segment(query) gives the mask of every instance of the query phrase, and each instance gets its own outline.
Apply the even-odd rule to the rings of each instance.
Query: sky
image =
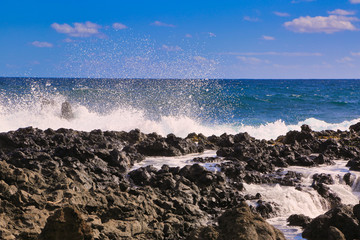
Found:
[[[59,1],[37,0],[0,0],[0,77],[80,77],[103,78],[175,78],[290,79],[341,78],[360,79],[360,0],[240,0],[204,1],[186,0],[158,1],[86,0],[63,0]]]

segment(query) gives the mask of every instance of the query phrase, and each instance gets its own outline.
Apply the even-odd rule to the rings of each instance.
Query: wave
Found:
[[[306,124],[316,131],[327,130],[347,130],[349,126],[360,121],[360,118],[338,123],[331,123],[313,118],[309,118],[296,124],[287,124],[281,119],[276,121],[258,125],[245,125],[240,123],[216,124],[207,124],[198,119],[184,115],[167,115],[153,120],[145,111],[128,107],[120,107],[105,114],[89,110],[87,107],[80,105],[73,105],[74,119],[68,120],[61,117],[61,104],[65,99],[60,95],[50,103],[45,104],[40,101],[36,104],[30,101],[28,104],[15,105],[10,108],[8,104],[4,105],[0,105],[0,131],[4,132],[18,129],[19,128],[31,126],[42,129],[53,128],[51,129],[66,128],[70,128],[78,130],[89,131],[96,129],[122,131],[128,131],[137,128],[146,133],[156,132],[162,135],[173,133],[178,136],[185,137],[191,132],[202,133],[207,136],[214,135],[220,135],[224,133],[233,134],[240,132],[248,132],[251,136],[261,139],[274,139],[281,135],[285,134],[291,130],[300,130],[301,125]]]

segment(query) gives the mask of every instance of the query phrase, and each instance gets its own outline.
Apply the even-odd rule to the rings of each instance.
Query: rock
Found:
[[[70,207],[64,207],[64,208],[57,210],[53,215],[49,217],[45,226],[40,235],[39,240],[58,240],[62,239],[83,240],[93,240],[93,234],[91,229],[89,225],[83,220],[79,211],[74,208]]]
[[[206,227],[198,228],[194,230],[190,234],[190,236],[186,239],[189,240],[216,240],[219,238],[219,234],[217,230],[213,227],[212,226],[208,226]]]
[[[311,219],[311,218],[306,216],[302,214],[292,214],[294,215],[290,215],[287,220],[289,226],[299,226],[303,228],[304,228],[310,223]]]
[[[330,226],[329,229],[328,238],[326,239],[333,240],[346,240],[346,238],[342,232],[338,229],[336,227]]]
[[[334,181],[331,175],[329,174],[322,173],[320,174],[314,174],[313,177],[313,184],[319,184],[317,183],[327,184],[329,185],[334,184]]]
[[[352,186],[356,178],[355,176],[350,173],[346,173],[343,178],[343,179],[347,185]]]
[[[74,118],[74,114],[70,103],[67,101],[66,101],[62,103],[61,108],[61,117],[65,119],[69,120],[73,118]]]
[[[241,202],[239,206],[232,209],[228,210],[219,217],[218,222],[218,227],[205,227],[197,229],[191,233],[188,239],[191,240],[203,240],[201,239],[224,240],[230,239],[243,240],[263,239],[272,240],[285,240],[284,235],[280,231],[269,224],[262,218],[258,215],[253,213],[245,202]]]
[[[353,213],[356,219],[360,222],[360,204],[358,204],[354,206],[353,209]]]
[[[302,129],[301,132],[295,131],[290,131],[286,134],[284,140],[283,138],[283,143],[288,144],[294,144],[296,140],[296,142],[301,142],[305,140],[306,140],[310,141],[314,139],[314,135],[311,129],[306,125],[304,125],[300,128]]]
[[[279,240],[286,239],[281,232],[269,224],[262,218],[252,213],[248,205],[244,202],[237,207],[227,211],[219,218],[219,239],[235,239],[248,240],[258,239]]]
[[[264,219],[270,218],[276,215],[276,210],[278,210],[278,206],[274,203],[265,202],[261,200],[258,200],[257,203],[256,210]]]
[[[303,237],[310,240],[321,239],[358,239],[360,236],[359,222],[355,217],[353,213],[353,209],[348,206],[344,205],[337,207],[330,210],[324,214],[319,216],[314,219],[307,225],[302,234]]]
[[[358,157],[356,158],[355,158],[349,161],[346,166],[350,168],[350,170],[356,171],[360,171],[360,158]]]
[[[360,122],[359,122],[355,124],[350,126],[349,129],[355,131],[355,132],[359,132],[360,130]]]

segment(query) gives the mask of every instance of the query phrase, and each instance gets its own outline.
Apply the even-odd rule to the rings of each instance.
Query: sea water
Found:
[[[354,80],[233,80],[216,79],[212,80],[196,79],[63,79],[37,78],[0,78],[0,131],[7,131],[29,126],[37,127],[42,129],[51,128],[56,129],[62,127],[89,131],[94,129],[111,130],[123,130],[127,131],[137,128],[146,133],[156,132],[162,135],[170,133],[183,137],[192,132],[201,133],[208,136],[214,134],[219,135],[223,133],[233,134],[239,132],[247,132],[256,138],[273,139],[291,130],[299,130],[302,124],[308,124],[315,130],[334,129],[346,130],[350,125],[360,121],[360,81]],[[64,100],[70,102],[74,113],[74,118],[69,121],[61,117],[61,104]]]
[[[125,131],[137,128],[146,133],[156,132],[162,135],[172,133],[183,138],[192,132],[201,133],[207,136],[214,134],[248,132],[251,136],[261,139],[274,139],[290,130],[300,130],[301,124],[308,124],[314,130],[318,131],[327,129],[336,130],[347,130],[349,126],[360,121],[360,81],[354,80],[234,80],[216,79],[212,80],[198,79],[57,79],[46,78],[0,78],[0,131],[8,131],[30,126],[46,129],[69,128],[88,131],[95,129]],[[260,193],[266,201],[273,202],[280,207],[275,217],[267,220],[283,231],[288,239],[301,239],[301,228],[287,226],[286,219],[292,214],[304,214],[314,218],[330,209],[328,203],[311,187],[312,177],[315,173],[330,173],[336,182],[329,187],[347,204],[358,204],[360,193],[360,180],[358,172],[350,172],[355,178],[354,186],[347,186],[342,180],[343,175],[350,171],[345,166],[346,162],[339,160],[332,166],[321,166],[313,168],[301,167],[290,167],[284,170],[300,172],[304,175],[301,185],[304,191],[299,191],[292,187],[276,185],[265,185],[245,184],[245,193],[253,194]],[[133,169],[151,164],[159,168],[164,164],[181,167],[193,163],[192,158],[200,156],[216,156],[215,151],[206,151],[205,153],[178,157],[150,157],[135,165]],[[74,116],[71,120],[61,117],[61,104],[66,101],[71,104]],[[215,163],[201,164],[212,171],[219,171]]]

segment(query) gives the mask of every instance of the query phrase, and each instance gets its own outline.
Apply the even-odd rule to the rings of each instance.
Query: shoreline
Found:
[[[231,224],[233,229],[238,229],[234,222],[240,219],[247,219],[252,227],[265,226],[271,233],[267,238],[285,239],[283,235],[263,220],[278,215],[277,207],[259,194],[248,195],[243,184],[276,184],[293,188],[301,192],[303,175],[295,172],[278,171],[289,166],[316,167],[320,165],[331,165],[338,159],[347,160],[351,170],[360,171],[360,123],[351,126],[349,131],[329,131],[313,132],[308,125],[303,125],[301,131],[291,131],[275,140],[258,140],[245,133],[207,137],[201,134],[192,133],[183,139],[171,134],[163,137],[155,133],[145,134],[138,129],[127,132],[93,130],[88,132],[60,128],[43,130],[28,127],[0,134],[0,187],[1,210],[3,217],[0,227],[0,237],[4,239],[54,239],[56,234],[64,234],[64,225],[69,224],[78,228],[65,234],[82,234],[79,239],[204,239],[204,236],[211,236],[215,239],[234,236],[245,236],[250,234],[244,228],[241,233],[229,231],[224,223]],[[332,184],[331,176],[320,174],[313,178],[312,189],[333,209],[341,209],[353,223],[351,231],[360,227],[356,212],[342,205],[341,198],[328,187]],[[178,167],[163,166],[159,169],[149,166],[141,167],[128,172],[133,165],[142,161],[147,157],[160,156],[172,157],[204,152],[206,150],[216,151],[217,157],[202,157],[194,160],[195,164]],[[349,236],[349,230],[333,222],[329,226],[325,224],[317,230],[318,234],[335,234],[340,232],[345,236]],[[301,224],[308,239],[316,239],[316,219]],[[198,163],[214,163],[220,171],[212,171]],[[343,177],[346,184],[351,186],[354,180],[351,174]],[[335,210],[330,210],[328,221],[339,216]],[[256,206],[246,206],[245,201],[256,201]],[[204,227],[201,219],[214,223]],[[72,239],[80,236],[66,235],[64,239]],[[260,231],[256,231],[251,234],[265,234]],[[65,217],[66,221],[60,221],[61,216]]]

